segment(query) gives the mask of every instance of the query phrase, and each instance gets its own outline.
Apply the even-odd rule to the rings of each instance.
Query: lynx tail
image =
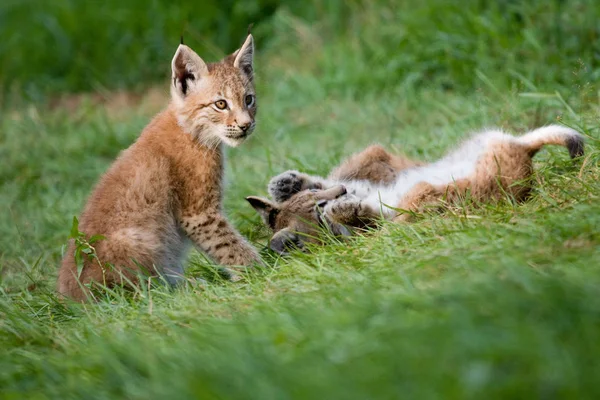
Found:
[[[571,158],[580,157],[584,155],[584,137],[578,132],[570,128],[558,125],[549,125],[529,132],[518,138],[518,142],[528,147],[531,155],[535,154],[545,145],[559,145],[567,148]]]

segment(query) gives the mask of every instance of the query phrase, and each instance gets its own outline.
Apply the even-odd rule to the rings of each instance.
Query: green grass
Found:
[[[271,51],[270,61],[278,64],[295,65],[319,74],[321,90],[347,92],[349,87],[370,91],[433,87],[449,90],[472,91],[480,85],[477,73],[487,74],[507,88],[553,88],[558,84],[566,86],[585,85],[600,79],[600,29],[598,23],[600,11],[596,0],[548,0],[487,2],[476,0],[453,2],[442,0],[418,1],[346,0],[223,0],[216,2],[145,0],[76,1],[72,0],[4,0],[0,5],[0,103],[4,106],[26,99],[38,102],[49,101],[63,91],[105,91],[118,88],[141,89],[148,81],[161,82],[168,76],[167,69],[183,32],[188,44],[209,60],[217,59],[241,45],[249,23],[255,23],[254,33],[261,49]]]
[[[262,29],[277,34],[258,46],[259,125],[254,137],[241,148],[228,150],[226,210],[235,225],[261,249],[268,236],[244,196],[265,195],[268,178],[291,167],[323,175],[347,155],[375,141],[424,160],[436,159],[469,133],[485,126],[499,126],[516,132],[558,121],[582,130],[588,138],[586,159],[574,164],[562,148],[545,149],[536,158],[536,188],[527,204],[502,203],[477,209],[463,206],[441,215],[427,215],[410,225],[384,225],[383,230],[280,260],[262,250],[271,267],[234,284],[212,279],[207,284],[195,278],[209,277],[214,268],[198,253],[191,255],[186,285],[170,290],[162,286],[143,287],[133,295],[118,292],[94,305],[59,304],[54,294],[56,272],[74,215],[79,213],[96,180],[121,150],[130,144],[151,117],[146,107],[133,107],[127,114],[110,112],[86,102],[74,110],[61,109],[50,112],[35,104],[1,112],[0,122],[0,398],[250,398],[254,399],[317,398],[595,398],[599,397],[600,280],[600,136],[598,88],[592,78],[599,71],[592,54],[594,43],[561,33],[560,46],[550,44],[558,28],[577,33],[594,31],[588,20],[597,9],[574,13],[592,2],[555,2],[542,14],[542,2],[506,2],[508,10],[518,12],[529,33],[503,18],[505,11],[469,3],[462,12],[438,2],[443,15],[431,7],[393,7],[317,2],[305,10],[279,8]],[[469,57],[461,59],[446,51],[461,42]],[[520,40],[525,36],[538,38],[539,50]],[[525,50],[511,59],[505,57],[518,43]],[[424,63],[427,58],[442,70],[430,72]],[[79,89],[59,81],[62,89]],[[385,19],[404,21],[397,26]],[[571,24],[552,24],[567,19]]]

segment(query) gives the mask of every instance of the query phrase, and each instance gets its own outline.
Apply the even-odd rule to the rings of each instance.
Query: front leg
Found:
[[[262,262],[257,250],[245,240],[226,219],[221,213],[215,210],[215,211],[192,216],[183,217],[181,221],[182,226],[188,236],[195,244],[200,249],[221,265],[238,266],[248,266]]]
[[[307,189],[326,189],[336,184],[328,181],[321,177],[308,175],[294,170],[289,170],[272,178],[268,185],[268,191],[273,200],[279,203],[283,202],[289,199],[295,194]]]
[[[324,209],[324,216],[329,220],[333,222],[348,226],[362,228],[368,227],[374,225],[375,221],[380,218],[380,213],[374,208],[366,202],[354,197],[345,197],[328,203]]]

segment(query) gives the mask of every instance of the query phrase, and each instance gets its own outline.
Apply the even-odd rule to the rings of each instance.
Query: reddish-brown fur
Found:
[[[494,145],[488,151],[478,162],[473,175],[459,180],[449,185],[442,185],[436,186],[423,182],[418,184],[407,194],[403,197],[397,208],[413,212],[422,212],[424,208],[434,205],[440,205],[440,199],[448,203],[454,203],[468,197],[476,202],[496,200],[509,196],[517,201],[523,201],[531,189],[529,179],[533,170],[531,155],[527,148],[519,144],[502,142]],[[411,213],[403,213],[394,218],[395,222],[405,221],[411,218]]]
[[[261,260],[258,254],[226,219],[221,210],[223,163],[222,141],[235,146],[253,131],[256,108],[253,96],[252,73],[251,69],[252,37],[248,37],[242,49],[219,63],[207,65],[187,46],[180,46],[173,62],[173,102],[146,127],[137,141],[122,153],[100,180],[88,200],[80,219],[79,229],[87,236],[102,235],[106,238],[94,244],[98,259],[84,256],[83,268],[79,276],[74,256],[75,244],[70,242],[59,272],[58,291],[64,296],[80,301],[90,296],[89,286],[95,283],[107,286],[136,283],[141,269],[153,276],[164,275],[172,284],[182,276],[181,264],[188,238],[221,265],[251,265]],[[221,110],[214,105],[218,99],[226,99],[228,109]]]

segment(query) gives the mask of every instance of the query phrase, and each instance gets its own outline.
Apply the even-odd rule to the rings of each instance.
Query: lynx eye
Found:
[[[248,107],[252,105],[254,102],[254,96],[250,94],[245,96],[245,103]]]
[[[227,108],[227,102],[224,100],[219,100],[214,103],[217,108],[221,110],[223,110]]]

